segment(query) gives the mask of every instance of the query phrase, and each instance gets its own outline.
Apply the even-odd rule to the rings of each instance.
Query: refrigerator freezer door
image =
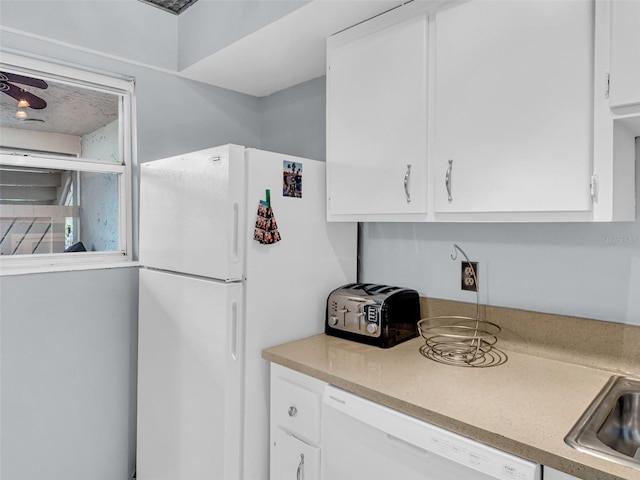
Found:
[[[271,203],[281,237],[279,243],[264,245],[252,240],[247,243],[246,270],[246,311],[245,422],[244,478],[248,480],[265,480],[268,476],[268,424],[269,372],[268,363],[260,357],[262,349],[323,332],[327,297],[332,290],[356,279],[357,223],[326,222],[325,162],[317,161],[257,150],[247,149],[247,182],[248,228],[253,228],[258,201],[265,198],[265,189],[271,189]],[[284,170],[291,171],[291,163],[298,163],[301,168],[300,197],[283,195]]]
[[[139,315],[138,406],[137,479],[144,480],[209,479],[240,480],[240,456],[242,424],[242,368],[243,358],[242,285],[238,283],[224,283],[141,268],[140,274]]]
[[[245,167],[244,147],[228,145],[145,163],[140,167],[140,264],[150,267],[229,281],[241,279],[243,270],[244,229],[245,223],[243,216],[245,187],[244,174]]]

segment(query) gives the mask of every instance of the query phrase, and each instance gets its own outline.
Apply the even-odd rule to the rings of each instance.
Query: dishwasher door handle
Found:
[[[387,433],[387,437],[390,445],[402,450],[411,454],[420,456],[427,457],[432,454],[427,450],[393,435]]]

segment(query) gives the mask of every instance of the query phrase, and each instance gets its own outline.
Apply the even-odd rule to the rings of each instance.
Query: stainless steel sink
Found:
[[[640,470],[640,380],[628,377],[613,376],[605,386],[566,437],[565,442],[572,447],[589,454]]]

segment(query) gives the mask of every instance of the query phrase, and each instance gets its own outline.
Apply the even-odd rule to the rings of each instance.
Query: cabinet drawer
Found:
[[[273,464],[271,470],[271,478],[279,480],[320,480],[320,448],[309,445],[283,430],[279,428],[275,432]]]
[[[282,428],[313,444],[318,444],[320,440],[321,394],[319,390],[314,391],[307,386],[279,375],[274,375],[272,382],[272,418],[276,427]]]

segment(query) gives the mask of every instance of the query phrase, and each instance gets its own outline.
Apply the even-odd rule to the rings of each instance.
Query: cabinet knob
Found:
[[[297,408],[294,406],[290,406],[288,410],[288,415],[291,417],[293,417],[297,415]]]

